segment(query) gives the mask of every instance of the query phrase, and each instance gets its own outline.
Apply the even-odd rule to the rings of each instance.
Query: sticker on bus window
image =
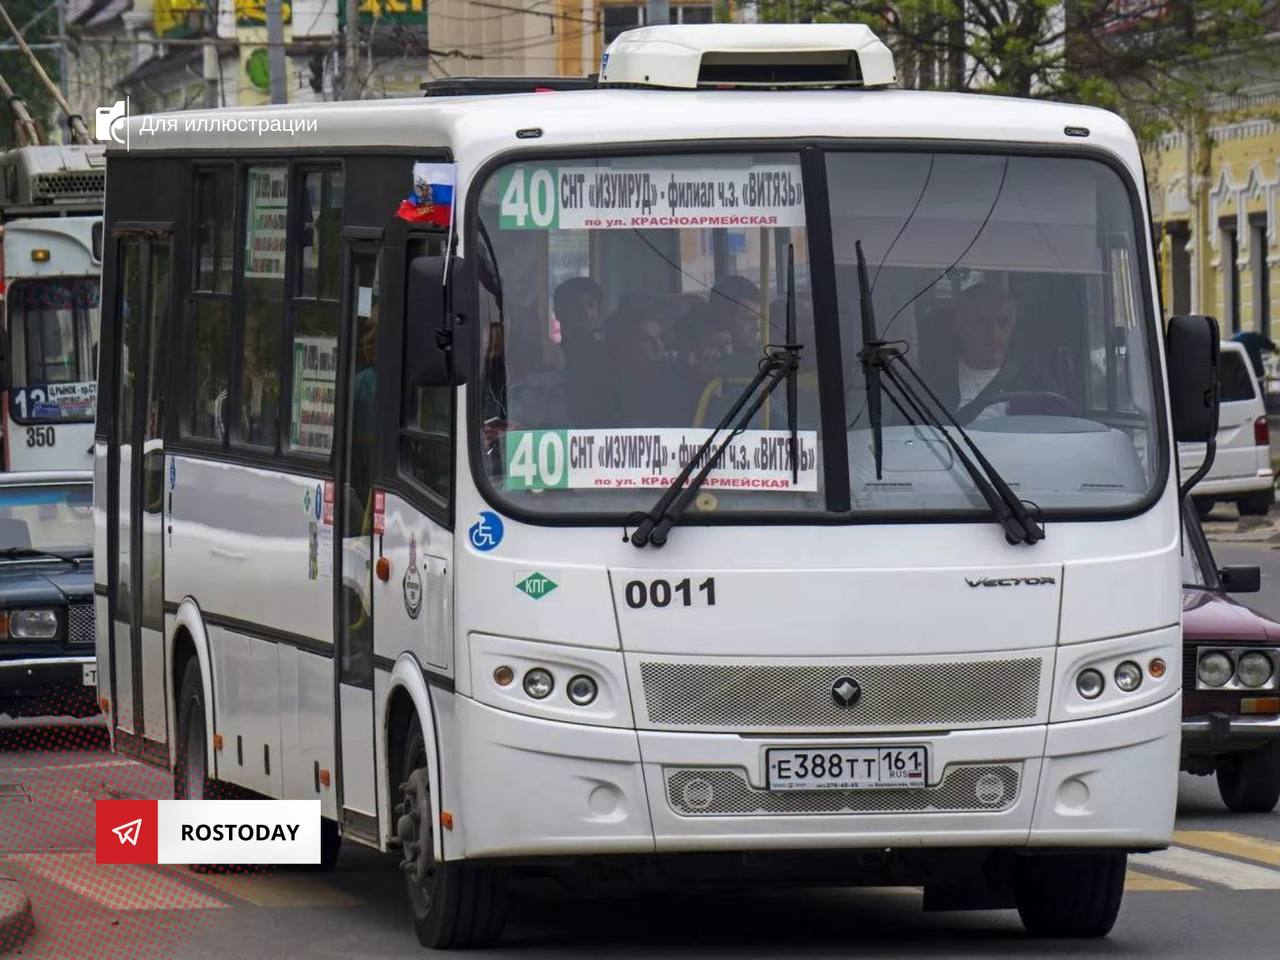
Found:
[[[628,167],[515,165],[503,169],[498,176],[500,229],[606,229],[804,226],[804,195],[800,164],[793,162],[763,162],[739,164],[724,163],[701,166]]]
[[[505,434],[505,489],[512,490],[662,488],[674,481],[686,462],[695,456],[712,431],[704,428],[627,429],[519,430]],[[817,431],[798,430],[798,480],[794,482],[788,430],[746,430],[731,441],[703,485],[707,489],[776,492],[815,492],[818,488],[818,452]]]

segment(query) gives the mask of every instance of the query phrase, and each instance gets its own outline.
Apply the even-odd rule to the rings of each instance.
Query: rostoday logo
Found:
[[[320,800],[191,800],[144,800],[140,801],[98,801],[95,808],[97,863],[246,864],[314,864],[320,861]]]

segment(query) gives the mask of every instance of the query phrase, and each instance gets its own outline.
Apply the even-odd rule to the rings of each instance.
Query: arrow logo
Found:
[[[112,828],[112,832],[116,834],[121,844],[127,844],[132,846],[136,846],[143,820],[139,818]]]

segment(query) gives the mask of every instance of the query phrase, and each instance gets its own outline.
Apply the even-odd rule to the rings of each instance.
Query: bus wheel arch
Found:
[[[432,805],[432,821],[439,824],[442,803],[441,774],[438,761],[437,736],[429,692],[420,667],[412,656],[406,653],[397,660],[392,670],[388,691],[384,701],[385,785],[390,829],[394,836],[397,799],[408,772],[401,769],[405,746],[413,721],[417,719],[425,745]],[[433,856],[438,860],[444,859],[443,843],[439,830],[434,830]]]
[[[439,780],[433,769],[438,767],[433,719],[428,692],[420,670],[412,663],[417,688],[410,680],[388,692],[386,713],[388,754],[387,767],[391,775],[390,808],[402,855],[401,866],[412,924],[420,944],[433,949],[489,945],[499,939],[505,915],[505,872],[500,866],[461,859],[445,860],[441,854],[442,819]]]
[[[170,768],[177,763],[178,738],[177,734],[180,700],[187,665],[193,657],[197,661],[201,682],[205,715],[206,745],[206,768],[212,777],[216,772],[216,762],[213,738],[215,732],[212,669],[208,638],[199,609],[193,600],[186,597],[179,606],[176,616],[176,624],[169,640],[168,659],[170,666],[170,687],[169,700],[170,720],[169,729],[176,732],[170,739]]]

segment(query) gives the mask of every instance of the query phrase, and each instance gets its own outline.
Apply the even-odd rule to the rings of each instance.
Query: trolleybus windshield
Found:
[[[10,415],[20,423],[72,421],[92,421],[95,413],[97,340],[99,325],[99,281],[95,276],[45,279],[28,279],[13,283],[7,292],[12,360]]]

